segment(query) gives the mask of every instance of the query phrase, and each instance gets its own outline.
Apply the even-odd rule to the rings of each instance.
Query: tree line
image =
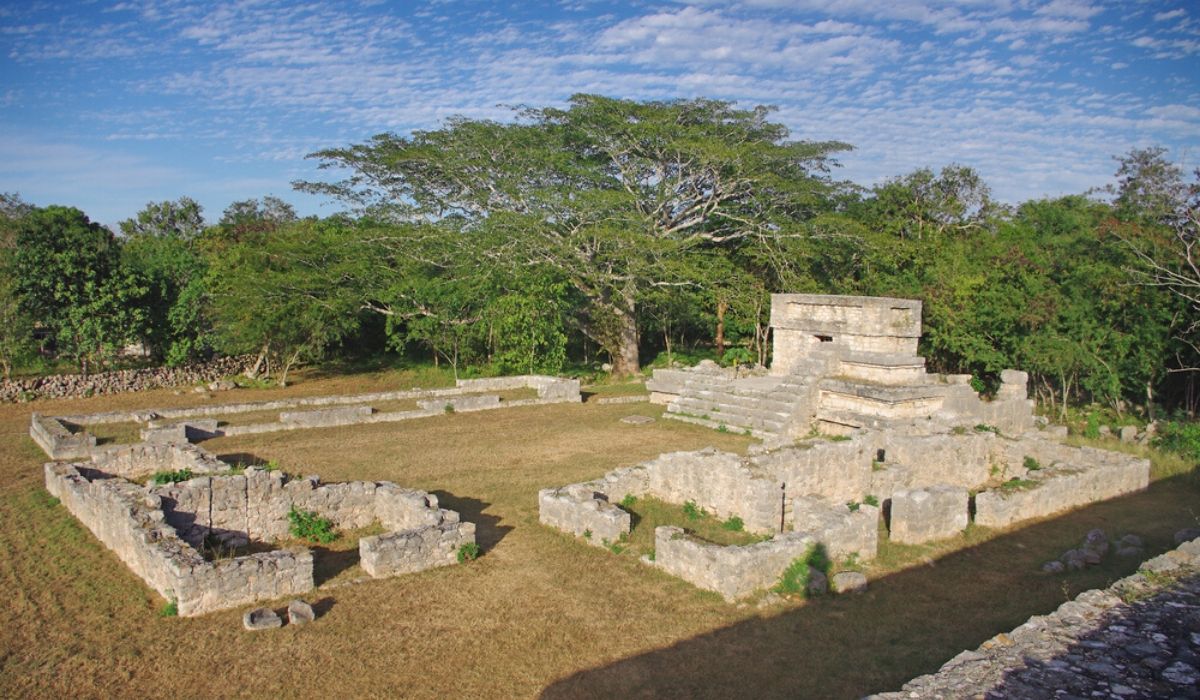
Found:
[[[1136,149],[1116,158],[1114,182],[1106,190],[1005,206],[994,201],[985,182],[971,168],[920,169],[867,189],[834,178],[837,157],[849,144],[794,140],[766,106],[743,110],[728,102],[702,99],[641,102],[578,94],[563,108],[520,108],[508,122],[453,118],[436,130],[379,135],[366,142],[312,153],[320,169],[340,173],[341,179],[295,182],[296,189],[341,201],[346,211],[326,218],[299,218],[288,204],[271,197],[234,203],[210,226],[192,199],[152,203],[113,233],[73,207],[31,207],[12,194],[0,199],[0,357],[5,373],[39,355],[72,359],[85,371],[110,362],[121,346],[140,341],[157,361],[176,364],[218,353],[251,353],[282,382],[295,365],[329,356],[395,353],[494,372],[558,372],[569,364],[607,362],[615,375],[634,373],[656,355],[703,349],[728,362],[767,362],[769,294],[795,292],[900,296],[924,300],[923,353],[936,371],[972,373],[986,386],[1006,366],[1030,371],[1037,398],[1052,408],[1089,400],[1120,410],[1131,404],[1196,410],[1200,279],[1194,256],[1200,187],[1157,148]]]

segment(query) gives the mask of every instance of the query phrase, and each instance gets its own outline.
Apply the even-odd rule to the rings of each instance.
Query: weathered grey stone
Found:
[[[314,621],[316,616],[312,606],[303,600],[296,599],[289,602],[287,607],[288,621],[290,625],[303,625]]]
[[[1041,570],[1046,573],[1056,574],[1065,571],[1065,566],[1063,562],[1058,560],[1053,560],[1046,562],[1042,565]]]
[[[1062,555],[1061,560],[1068,570],[1073,571],[1085,569],[1087,565],[1087,555],[1085,551],[1081,549],[1070,549]]]
[[[1117,546],[1119,547],[1144,548],[1144,542],[1142,538],[1135,534],[1130,533],[1121,537],[1117,542]]]
[[[846,593],[862,593],[867,589],[868,583],[867,577],[863,573],[852,571],[845,571],[834,574],[831,579],[830,589],[839,594]]]
[[[1109,437],[1112,435],[1112,431],[1110,427],[1106,425],[1102,425],[1098,427],[1098,432],[1101,437]]]
[[[1095,557],[1095,562],[1089,558],[1089,563],[1098,563],[1108,551],[1110,546],[1107,536],[1101,529],[1093,529],[1087,533],[1081,547],[1090,557]]]
[[[892,495],[890,527],[890,538],[898,543],[917,544],[952,537],[965,529],[969,521],[968,505],[969,495],[967,489],[943,484],[920,489],[898,491]]]
[[[1160,573],[1177,570],[1181,565],[1174,559],[1165,555],[1160,555],[1143,562],[1139,569],[1156,573]]]
[[[1122,426],[1119,431],[1119,438],[1122,443],[1131,443],[1135,441],[1138,434],[1136,426],[1126,426]]]
[[[647,425],[655,422],[655,419],[647,416],[637,415],[629,415],[631,416],[626,416],[620,419],[621,423],[636,425]]]
[[[261,607],[246,612],[243,616],[243,624],[245,629],[253,631],[282,627],[283,621],[274,610],[265,607]]]
[[[1176,545],[1191,541],[1200,538],[1200,528],[1186,528],[1176,531],[1174,534],[1174,541]]]

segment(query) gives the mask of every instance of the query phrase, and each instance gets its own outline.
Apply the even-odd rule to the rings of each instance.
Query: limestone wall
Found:
[[[328,408],[305,411],[298,411],[280,412],[279,421],[285,424],[300,427],[327,427],[354,424],[360,422],[372,414],[372,408],[368,406],[350,406],[346,407]]]
[[[764,472],[771,474],[784,486],[789,496],[817,495],[834,502],[858,501],[871,491],[871,463],[876,451],[864,439],[853,439],[848,441],[820,442],[781,449],[752,457],[748,460]]]
[[[131,483],[118,478],[87,478],[81,474],[82,464],[50,463],[44,467],[47,490],[138,576],[165,598],[177,601],[179,615],[192,616],[242,605],[260,599],[302,594],[312,589],[312,554],[305,549],[263,553],[211,563],[205,561],[198,551],[182,540],[166,519],[160,498]]]
[[[781,516],[783,496],[776,479],[750,465],[744,464],[740,456],[710,449],[700,451],[668,453],[644,464],[648,475],[646,494],[671,503],[681,504],[690,501],[721,519],[737,516],[742,518],[748,531],[778,532]]]
[[[86,458],[96,444],[96,437],[83,433],[73,434],[58,418],[32,413],[31,417],[30,436],[51,459],[73,459]]]
[[[1059,462],[1028,473],[1024,479],[1033,485],[1007,489],[1002,488],[981,492],[975,496],[975,523],[987,527],[1006,527],[1022,520],[1043,517],[1095,502],[1142,490],[1149,485],[1150,460],[1139,459],[1116,453],[1081,447],[1069,462]]]
[[[544,489],[539,492],[539,522],[573,534],[597,546],[616,542],[629,533],[631,526],[630,514],[607,500],[605,496],[582,484],[577,484],[557,489]]]
[[[95,452],[91,458],[93,467],[109,474],[129,478],[145,477],[155,472],[188,470],[198,475],[227,471],[230,466],[198,447],[188,444],[151,443],[107,447]]]
[[[776,294],[772,296],[771,323],[774,335],[772,372],[785,375],[799,361],[823,344],[845,351],[915,356],[921,331],[921,301],[872,297],[796,294]]]
[[[383,535],[363,538],[359,541],[360,563],[369,576],[378,578],[414,572],[457,563],[457,554],[461,545],[475,542],[475,525],[447,518],[445,522],[433,526],[388,533]]]
[[[384,527],[393,530],[406,530],[437,526],[451,516],[456,522],[458,514],[438,508],[436,497],[421,491],[402,488],[389,482],[351,482],[320,484],[316,477],[289,479],[280,471],[267,471],[251,467],[241,475],[200,477],[182,483],[155,487],[150,492],[162,499],[167,521],[179,530],[184,540],[198,546],[210,532],[224,538],[233,535],[243,540],[271,542],[290,537],[288,514],[291,509],[314,512],[331,520],[337,529],[355,529],[365,527],[378,519]]]
[[[794,532],[808,535],[815,541],[823,545],[830,556],[838,560],[853,555],[864,561],[875,559],[878,547],[878,524],[881,508],[864,503],[856,504],[853,509],[844,503],[831,503],[823,499],[810,497],[798,497],[793,500],[788,522]]]
[[[804,555],[815,543],[812,537],[804,533],[786,533],[761,543],[739,547],[719,546],[690,537],[679,527],[664,526],[656,528],[654,565],[703,589],[717,592],[730,602],[775,585],[785,569],[796,559]]]
[[[580,392],[580,383],[578,379],[569,379],[544,375],[525,375],[521,376],[457,380],[456,385],[459,389],[472,392],[509,390],[523,388],[533,388],[537,390],[538,398],[558,402],[577,402],[582,400]]]

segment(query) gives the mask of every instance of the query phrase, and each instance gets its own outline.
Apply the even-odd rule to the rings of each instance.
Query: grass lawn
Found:
[[[1088,588],[1098,587],[1132,571],[1137,563],[1109,558],[1099,567],[1064,575],[1041,575],[1040,564],[1077,544],[1091,527],[1117,535],[1135,531],[1148,542],[1147,557],[1170,548],[1173,531],[1198,524],[1200,487],[1194,472],[1173,462],[1156,467],[1162,476],[1147,491],[1007,533],[974,528],[955,540],[922,547],[882,546],[880,560],[864,568],[872,579],[868,593],[762,609],[731,604],[638,562],[655,522],[676,522],[689,516],[643,498],[630,507],[641,519],[622,555],[587,545],[537,523],[537,489],[583,480],[670,451],[704,447],[743,451],[750,439],[669,420],[638,427],[618,422],[626,414],[659,415],[662,409],[648,404],[545,406],[439,416],[404,422],[264,434],[207,441],[203,447],[232,460],[273,460],[291,474],[319,473],[325,480],[382,479],[435,492],[443,503],[477,524],[482,557],[468,564],[389,579],[323,589],[306,596],[322,616],[313,625],[255,633],[242,630],[240,609],[189,619],[160,617],[164,602],[76,522],[42,487],[42,454],[27,436],[29,413],[63,414],[412,388],[419,380],[393,370],[361,375],[301,374],[288,389],[244,389],[211,397],[167,391],[0,407],[0,584],[6,592],[0,633],[0,697],[153,697],[303,696],[308,697],[852,697],[895,687]],[[334,584],[356,576],[349,538],[330,546],[320,577]],[[711,518],[702,537],[741,536]]]

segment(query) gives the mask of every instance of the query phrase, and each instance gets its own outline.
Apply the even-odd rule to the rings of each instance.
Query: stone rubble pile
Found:
[[[975,650],[963,652],[946,663],[938,672],[913,679],[899,691],[870,695],[869,700],[992,698],[1200,698],[1200,539],[1194,539],[1144,563],[1138,573],[1120,580],[1107,589],[1086,591],[1047,616],[1035,616],[1012,631],[995,636]]]
[[[176,367],[160,367],[111,371],[84,375],[70,374],[0,381],[0,401],[9,402],[37,399],[77,398],[187,385],[216,383],[225,377],[243,372],[254,360],[253,356],[219,357],[205,362]],[[231,383],[223,382],[218,386],[233,388]]]

